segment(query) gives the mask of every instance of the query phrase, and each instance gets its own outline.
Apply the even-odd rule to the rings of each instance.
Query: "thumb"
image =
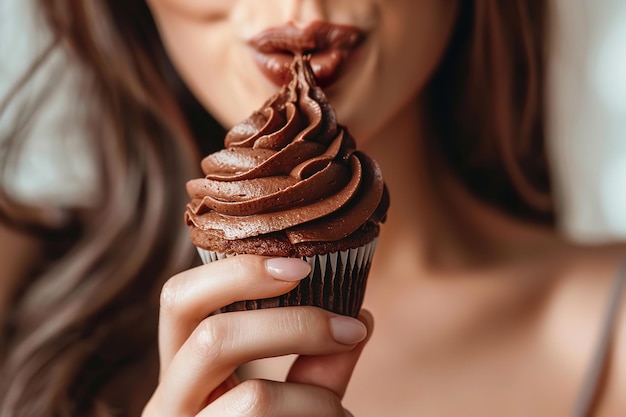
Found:
[[[328,355],[310,356],[299,356],[293,364],[287,377],[286,382],[299,383],[313,385],[328,389],[335,393],[339,398],[343,398],[349,381],[355,366],[365,345],[370,338],[373,327],[373,317],[369,311],[365,310],[361,310],[358,319],[365,324],[367,331],[367,335],[366,339],[358,343],[351,351]]]

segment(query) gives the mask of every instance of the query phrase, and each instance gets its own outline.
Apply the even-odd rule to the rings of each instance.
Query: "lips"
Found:
[[[290,80],[290,68],[294,56],[298,54],[311,54],[310,64],[319,87],[326,87],[334,83],[341,75],[349,59],[362,42],[365,36],[364,32],[357,27],[318,21],[300,29],[292,24],[267,29],[248,41],[253,48],[255,61],[264,75],[277,86],[282,86]]]

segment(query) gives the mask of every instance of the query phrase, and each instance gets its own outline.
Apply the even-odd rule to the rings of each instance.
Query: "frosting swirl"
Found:
[[[293,79],[248,118],[232,128],[226,135],[225,148],[204,158],[201,165],[205,177],[187,182],[187,191],[192,201],[187,205],[186,222],[218,238],[233,240],[277,232],[284,232],[291,243],[335,241],[346,237],[368,222],[377,223],[384,220],[388,204],[387,193],[378,164],[366,155],[355,150],[355,142],[344,127],[337,124],[335,112],[320,88],[316,86],[308,58],[298,56],[291,67]]]

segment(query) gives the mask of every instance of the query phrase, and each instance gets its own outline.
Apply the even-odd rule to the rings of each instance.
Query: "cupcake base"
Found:
[[[239,301],[222,308],[220,312],[226,312],[290,306],[316,306],[339,314],[357,317],[363,301],[367,278],[377,242],[377,237],[370,242],[358,247],[330,253],[300,257],[311,265],[311,272],[309,276],[303,279],[295,289],[283,295],[264,299]],[[224,253],[197,248],[201,258],[204,264],[221,259],[238,255],[234,253]]]

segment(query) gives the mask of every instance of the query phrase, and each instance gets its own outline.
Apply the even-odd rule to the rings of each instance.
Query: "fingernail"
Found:
[[[365,339],[367,332],[366,326],[358,320],[347,316],[335,316],[330,319],[330,327],[333,338],[338,342],[344,344],[355,344]]]
[[[354,417],[354,415],[349,411],[345,409],[344,408],[345,416],[346,417]]]
[[[265,261],[267,271],[275,279],[283,281],[298,281],[309,275],[311,271],[310,265],[304,260],[296,258],[273,258]]]

